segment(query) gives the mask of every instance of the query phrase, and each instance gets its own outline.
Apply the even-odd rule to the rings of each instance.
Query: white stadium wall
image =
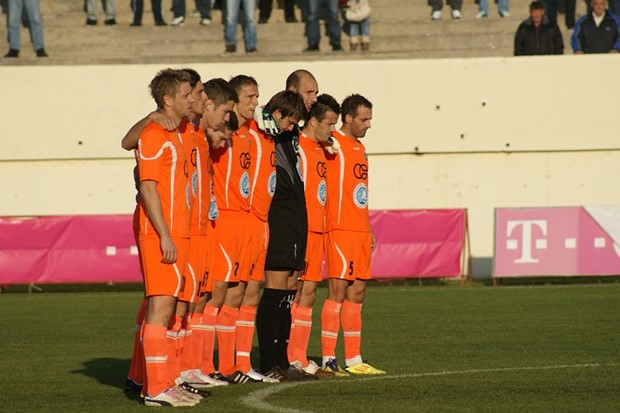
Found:
[[[261,63],[186,64],[200,72],[204,78],[251,74],[259,81],[262,104],[283,87],[286,76],[296,68],[305,68],[316,74],[321,90],[341,100],[350,93],[362,93],[374,103],[372,127],[364,141],[370,158],[370,208],[379,209],[468,208],[474,271],[479,276],[490,275],[493,246],[493,211],[495,207],[598,205],[620,205],[620,147],[617,130],[620,60],[616,55],[512,58]],[[120,149],[119,141],[130,126],[154,107],[146,85],[163,65],[0,67],[2,134],[0,141],[0,175],[3,188],[0,216],[22,216],[132,213],[134,204],[133,155]]]

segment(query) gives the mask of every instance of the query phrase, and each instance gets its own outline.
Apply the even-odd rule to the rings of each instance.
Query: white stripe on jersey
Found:
[[[342,271],[339,277],[340,279],[344,279],[347,268],[347,265],[345,257],[338,245],[337,243],[334,243],[334,246],[338,253],[342,261]]]
[[[341,150],[338,151],[336,156],[340,157],[340,168],[339,175],[340,179],[339,184],[339,196],[338,209],[338,213],[337,217],[338,217],[337,223],[340,224],[342,201],[344,189],[344,181],[345,157],[341,146]],[[341,130],[335,131],[341,135],[341,139],[345,137],[345,135]]]
[[[255,191],[255,187],[257,183],[260,170],[261,161],[262,155],[262,144],[260,138],[257,133],[253,130],[249,128],[249,132],[254,139],[256,145],[257,151],[254,174],[252,178],[252,186],[250,198],[250,206],[252,205],[254,192]]]

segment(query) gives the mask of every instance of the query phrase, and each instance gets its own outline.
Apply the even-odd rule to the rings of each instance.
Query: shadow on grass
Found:
[[[71,373],[84,375],[84,376],[93,378],[101,384],[113,387],[120,389],[124,389],[124,384],[131,361],[130,359],[100,358],[96,358],[84,362],[81,369],[72,371]]]

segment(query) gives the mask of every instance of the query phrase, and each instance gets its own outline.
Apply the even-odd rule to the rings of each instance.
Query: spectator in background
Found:
[[[186,0],[173,0],[172,3],[173,18],[171,22],[171,26],[180,26],[184,25],[186,14]],[[200,25],[206,26],[211,24],[211,17],[210,13],[211,9],[211,0],[195,0],[196,11],[200,17]]]
[[[617,53],[620,49],[620,22],[617,17],[606,9],[606,0],[591,0],[592,12],[582,16],[577,22],[571,40],[573,50],[575,54],[590,53]]]
[[[319,17],[322,5],[325,5],[327,13],[326,28],[327,33],[330,39],[330,44],[333,51],[343,51],[341,44],[340,24],[338,14],[339,0],[308,0],[308,9],[307,13],[305,31],[307,38],[308,47],[303,51],[308,52],[316,52],[320,50],[319,47],[321,37],[319,23]]]
[[[87,16],[86,25],[91,26],[97,25],[98,16],[99,12],[97,2],[100,0],[85,0],[84,6]],[[116,25],[117,23],[115,19],[116,15],[116,0],[101,0],[103,7],[105,15],[105,19],[104,21],[105,25],[110,26]]]
[[[542,55],[563,54],[563,48],[564,48],[562,35],[557,24],[549,21],[544,14],[544,4],[540,1],[534,1],[529,5],[530,17],[522,22],[519,26],[515,35],[514,52],[514,56],[529,55]]]
[[[498,12],[500,17],[509,17],[509,0],[497,0]],[[488,0],[479,0],[479,11],[475,17],[478,18],[486,18],[488,15]]]
[[[574,28],[575,22],[576,0],[545,0],[545,13],[551,23],[557,23],[557,16],[560,6],[560,2],[564,2],[563,3],[565,18],[565,24],[568,29]],[[586,4],[588,1],[586,0]]]
[[[442,9],[444,5],[443,0],[428,0],[428,4],[432,7],[432,12],[431,16],[432,20],[440,20],[442,17]],[[460,19],[461,17],[462,0],[447,0],[447,4],[452,8],[451,15],[452,19]]]
[[[136,27],[142,25],[142,18],[144,6],[144,0],[131,0],[131,7],[134,13],[133,21],[130,25]],[[163,18],[162,13],[161,4],[161,0],[151,0],[151,5],[155,23],[156,26],[165,26],[167,25]]]
[[[267,23],[271,15],[272,9],[273,0],[258,0],[259,14],[259,24],[263,24]],[[295,0],[282,0],[283,5],[285,21],[288,23],[297,23],[298,21],[296,17],[294,8],[295,4]]]
[[[356,51],[360,43],[360,36],[361,38],[361,50],[366,51],[370,49],[370,10],[369,0],[348,0],[347,7],[344,13],[345,21],[344,27],[350,38],[350,51]]]
[[[241,4],[243,4],[243,11],[244,15],[243,30],[245,47],[246,53],[250,53],[257,52],[257,31],[255,19],[256,4],[256,0],[226,0],[225,39],[225,52],[230,53],[236,52],[237,48],[237,28]]]
[[[40,11],[40,4],[39,0],[8,0],[8,37],[10,49],[4,56],[6,58],[14,58],[19,57],[19,53],[21,48],[21,26],[24,9],[29,22],[29,27],[31,38],[37,57],[49,57],[44,48],[42,25]]]

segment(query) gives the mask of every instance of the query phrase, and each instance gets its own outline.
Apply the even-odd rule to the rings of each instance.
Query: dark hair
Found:
[[[287,117],[291,116],[299,120],[305,119],[307,112],[303,99],[298,93],[287,90],[276,93],[263,108],[268,112],[272,114],[278,109],[283,117]]]
[[[204,83],[205,92],[208,98],[213,101],[216,107],[229,101],[234,101],[236,104],[238,101],[238,96],[235,90],[228,82],[221,78],[214,78]]]
[[[234,111],[230,112],[229,113],[229,118],[228,122],[225,123],[227,128],[231,130],[231,131],[235,131],[239,128],[239,124],[238,119]]]
[[[342,113],[341,114],[343,122],[347,114],[354,118],[357,116],[359,107],[362,106],[372,109],[372,104],[369,100],[362,96],[358,94],[352,94],[344,99],[341,106]]]
[[[192,89],[193,90],[198,83],[201,82],[201,78],[198,72],[193,69],[189,68],[184,68],[183,71],[187,72],[190,76],[190,85]]]
[[[530,11],[535,10],[544,10],[544,5],[542,1],[535,0],[530,3],[529,8]]]
[[[229,83],[237,93],[238,95],[239,93],[243,87],[250,85],[254,85],[254,86],[258,87],[258,83],[257,82],[253,77],[245,75],[238,75],[230,79]]]
[[[159,71],[149,84],[150,93],[159,109],[164,107],[164,96],[174,97],[179,89],[181,83],[190,82],[190,76],[186,71],[167,68]]]
[[[306,118],[306,123],[312,118],[316,118],[320,123],[325,117],[327,112],[333,112],[337,115],[339,115],[341,110],[339,105],[335,98],[330,95],[326,94],[322,94],[317,97],[317,102],[314,103],[310,109]]]

